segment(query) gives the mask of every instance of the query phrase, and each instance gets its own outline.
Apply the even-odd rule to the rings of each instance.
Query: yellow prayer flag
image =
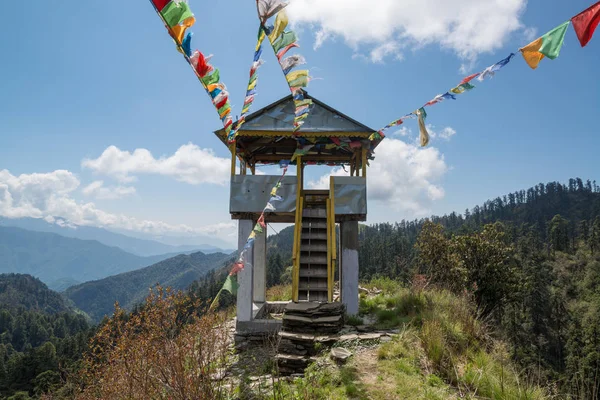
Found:
[[[282,11],[278,13],[276,19],[273,31],[271,33],[269,36],[269,41],[272,43],[281,35],[289,23],[289,19],[284,9]]]
[[[291,82],[301,77],[307,77],[309,72],[308,70],[298,70],[288,73],[286,76],[287,81],[290,82]]]

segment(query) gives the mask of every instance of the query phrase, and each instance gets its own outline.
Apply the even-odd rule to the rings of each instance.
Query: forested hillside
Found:
[[[66,290],[64,294],[80,309],[86,312],[94,321],[98,322],[106,315],[110,315],[114,309],[114,305],[117,300],[122,308],[129,309],[143,301],[148,294],[148,289],[158,284],[164,287],[170,287],[177,290],[184,290],[193,282],[215,268],[221,267],[231,257],[221,253],[205,254],[200,252],[187,255],[180,255],[160,262],[145,268],[74,286]]]
[[[481,318],[488,322],[498,336],[511,344],[513,359],[520,364],[532,379],[556,386],[559,393],[568,393],[582,399],[598,398],[600,391],[600,263],[600,190],[594,182],[571,179],[567,185],[554,182],[509,194],[486,202],[461,215],[457,213],[421,220],[360,226],[360,276],[363,281],[377,276],[390,277],[410,284],[417,275],[425,277],[427,284],[451,290],[459,294],[468,293],[478,307]],[[289,234],[285,229],[282,236],[270,238],[269,273],[277,283],[289,281],[289,273],[281,265],[290,265]]]
[[[1,274],[0,279],[0,397],[4,398],[21,391],[31,394],[40,394],[62,385],[68,371],[74,367],[86,349],[88,341],[93,333],[85,317],[72,311],[59,294],[50,290],[39,280],[29,275],[11,274]]]
[[[56,234],[30,231],[17,228],[0,226],[0,273],[21,273],[30,274],[40,279],[52,288],[63,287],[65,282],[81,282],[98,279],[144,267],[174,256],[176,254],[169,254],[147,257],[141,257],[124,251],[116,247],[110,247],[93,240],[82,240],[64,237]]]

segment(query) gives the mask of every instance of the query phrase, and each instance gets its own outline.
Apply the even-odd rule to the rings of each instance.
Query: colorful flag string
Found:
[[[267,35],[268,39],[285,76],[293,96],[295,107],[295,113],[293,131],[296,132],[301,128],[309,114],[312,100],[305,98],[303,88],[306,88],[311,78],[308,70],[292,70],[298,66],[306,63],[304,57],[297,55],[293,55],[283,58],[292,48],[299,48],[296,32],[286,29],[289,23],[289,19],[285,10],[287,4],[281,0],[257,0],[257,10],[262,28]],[[274,25],[268,25],[268,20],[274,16]]]
[[[235,142],[235,138],[239,130],[244,123],[246,117],[249,113],[251,106],[254,101],[256,92],[256,88],[258,81],[258,69],[262,66],[263,62],[261,58],[262,52],[262,44],[266,36],[265,32],[262,25],[259,26],[258,37],[252,64],[249,75],[250,75],[246,93],[240,118],[236,122],[233,130],[228,135],[227,140],[230,144]]]
[[[227,291],[236,296],[239,285],[237,281],[237,274],[244,269],[247,264],[251,266],[254,244],[257,236],[267,234],[266,230],[265,213],[276,211],[275,203],[283,201],[283,198],[277,194],[281,186],[289,165],[289,160],[280,161],[280,166],[284,171],[273,188],[270,193],[270,198],[263,210],[238,257],[226,279],[222,287],[217,294],[210,305],[209,310],[213,308],[217,303],[221,293]]]
[[[195,21],[195,17],[189,8],[187,2],[179,0],[150,0],[158,15],[161,19],[175,43],[178,51],[182,54],[191,67],[204,88],[209,95],[217,111],[228,136],[232,129],[233,119],[231,115],[231,107],[229,101],[229,94],[225,85],[220,82],[220,75],[219,70],[214,68],[208,61],[211,59],[196,49],[192,53],[191,46],[192,32],[186,34],[186,30],[194,25]]]
[[[532,69],[536,69],[541,60],[546,57],[552,60],[558,57],[563,44],[567,29],[572,24],[582,47],[586,46],[591,39],[596,28],[600,22],[600,1],[599,1],[574,17],[555,28],[526,46],[519,49],[525,61]],[[382,128],[377,132],[372,134],[369,139],[373,141],[385,138],[384,132],[392,127],[401,125],[405,120],[417,118],[419,123],[420,139],[421,146],[427,146],[429,139],[425,124],[426,113],[425,108],[442,102],[446,100],[456,100],[457,96],[476,88],[470,82],[475,79],[482,83],[487,77],[492,78],[498,71],[509,63],[516,54],[512,52],[509,56],[479,72],[466,77],[455,87],[443,94],[439,94],[416,110],[397,119]]]

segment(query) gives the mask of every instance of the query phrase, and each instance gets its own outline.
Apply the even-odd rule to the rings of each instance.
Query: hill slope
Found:
[[[55,234],[29,231],[18,228],[0,226],[0,273],[20,273],[31,274],[46,283],[51,288],[55,287],[54,283],[62,283],[66,280],[80,282],[97,279],[129,271],[150,265],[173,256],[169,254],[149,257],[142,257],[131,254],[115,247],[109,247],[98,242],[68,238]]]
[[[151,256],[169,253],[182,253],[194,251],[202,251],[206,253],[222,251],[219,247],[203,244],[175,245],[162,243],[154,240],[138,238],[106,230],[102,228],[82,226],[76,226],[66,223],[61,224],[53,223],[49,223],[42,219],[28,218],[12,219],[0,218],[0,226],[14,227],[39,232],[54,233],[63,236],[83,240],[95,240],[105,245],[113,247],[117,247],[127,252],[140,256]]]
[[[63,297],[58,293],[51,290],[42,282],[38,279],[30,275],[20,274],[0,274],[0,307],[4,309],[16,310],[21,308],[30,311],[34,311],[52,314],[71,311]]]
[[[64,294],[75,303],[77,307],[84,311],[95,321],[99,321],[106,315],[110,315],[114,309],[114,304],[117,300],[122,307],[130,308],[143,300],[147,296],[149,288],[157,284],[176,289],[185,289],[194,281],[200,278],[208,272],[223,265],[231,257],[222,253],[206,254],[198,252],[188,255],[179,255],[142,269],[113,276],[97,281],[87,282],[67,289]]]

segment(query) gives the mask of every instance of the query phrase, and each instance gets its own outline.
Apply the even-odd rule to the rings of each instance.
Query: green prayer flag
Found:
[[[297,37],[294,31],[286,31],[277,39],[273,42],[273,47],[276,53],[280,51],[282,49],[297,41]]]
[[[218,110],[218,114],[220,115],[224,113],[226,111],[230,109],[230,105],[228,101],[224,106],[219,109]]]
[[[160,12],[168,26],[173,27],[179,24],[184,20],[188,18],[193,16],[193,14],[189,8],[188,4],[184,2],[180,2],[170,1]]]
[[[218,83],[220,80],[220,74],[219,69],[215,69],[213,73],[210,75],[206,75],[205,77],[201,78],[203,83],[207,86],[209,85]]]
[[[538,51],[550,59],[554,59],[558,57],[563,44],[567,29],[571,21],[568,21],[550,31],[542,36],[542,45]]]
[[[228,276],[222,288],[222,290],[228,291],[230,293],[235,296],[237,294],[237,290],[239,286],[237,282],[237,278],[234,274],[234,276],[228,275]]]
[[[263,229],[260,224],[257,223],[254,228],[253,231],[257,233],[263,233]]]

